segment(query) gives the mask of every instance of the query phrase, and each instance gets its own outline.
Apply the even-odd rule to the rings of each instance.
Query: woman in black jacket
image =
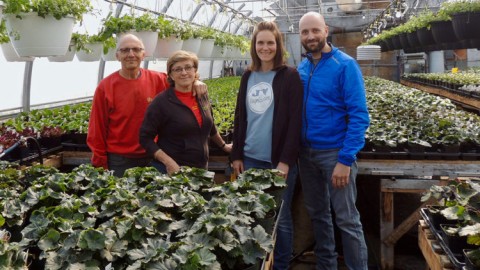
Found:
[[[214,124],[211,106],[206,95],[194,96],[192,91],[193,85],[198,76],[198,59],[195,54],[184,51],[178,51],[167,60],[167,69],[168,81],[171,87],[157,96],[148,107],[140,131],[140,143],[149,155],[153,156],[152,166],[156,167],[160,172],[170,174],[179,170],[180,166],[187,166],[207,169],[208,155],[208,142],[209,138],[226,152],[231,152],[231,144],[227,145],[219,134]],[[157,142],[154,141],[157,136]]]
[[[290,258],[292,254],[293,228],[291,214],[291,203],[297,171],[296,164],[300,143],[300,137],[303,89],[299,74],[294,68],[286,66],[284,57],[285,53],[281,33],[274,22],[260,22],[255,29],[251,44],[251,50],[252,64],[242,77],[237,100],[237,104],[235,113],[233,147],[231,155],[235,173],[240,173],[250,168],[267,169],[277,168],[287,180],[287,186],[283,196],[283,205],[277,229],[277,234],[274,255],[274,269],[287,269]]]

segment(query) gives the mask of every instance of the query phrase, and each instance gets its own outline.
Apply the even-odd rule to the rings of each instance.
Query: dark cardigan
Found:
[[[303,86],[301,82],[299,74],[294,68],[285,66],[278,69],[273,80],[272,85],[274,96],[274,108],[272,138],[272,146],[271,161],[275,167],[280,161],[291,166],[297,161],[300,144],[302,113]],[[233,147],[231,155],[231,160],[243,160],[247,126],[246,105],[246,96],[248,79],[252,71],[246,71],[243,75],[241,80],[239,92],[237,98],[237,103],[235,112],[233,142]]]
[[[176,97],[173,87],[158,95],[148,107],[140,131],[140,143],[145,149],[147,153],[151,156],[159,149],[161,149],[181,166],[187,166],[201,168],[206,168],[209,154],[208,147],[208,137],[216,134],[217,130],[213,122],[213,117],[211,107],[207,96],[197,97],[197,101],[200,109],[204,124],[200,127],[192,111]],[[154,140],[158,134],[158,140],[156,144]]]

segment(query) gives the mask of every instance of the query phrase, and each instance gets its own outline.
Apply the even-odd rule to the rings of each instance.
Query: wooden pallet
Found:
[[[434,270],[440,270],[455,269],[453,264],[448,257],[444,252],[440,245],[424,220],[420,220],[418,228],[418,243],[424,257],[428,265],[429,269]]]

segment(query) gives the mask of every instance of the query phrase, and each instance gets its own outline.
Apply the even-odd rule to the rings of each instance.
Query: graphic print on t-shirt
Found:
[[[250,110],[258,114],[262,114],[269,108],[273,101],[273,91],[271,85],[265,82],[261,82],[253,86],[248,90],[247,97],[247,105]]]

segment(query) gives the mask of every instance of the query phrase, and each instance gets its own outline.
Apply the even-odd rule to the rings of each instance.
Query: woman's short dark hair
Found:
[[[198,69],[199,61],[197,55],[191,52],[180,50],[174,53],[167,61],[167,73],[168,77],[167,79],[169,84],[173,87],[175,86],[175,82],[171,79],[172,68],[176,63],[184,61],[192,61],[195,69],[195,77],[198,81],[199,77]]]
[[[274,65],[273,69],[276,69],[280,67],[285,65],[285,57],[284,59],[285,51],[282,35],[275,22],[263,21],[256,25],[252,38],[251,43],[250,52],[252,60],[250,67],[251,70],[256,71],[260,70],[261,65],[261,61],[256,52],[256,48],[255,47],[257,39],[258,33],[261,31],[270,31],[274,35],[277,47],[276,53],[274,59]]]

